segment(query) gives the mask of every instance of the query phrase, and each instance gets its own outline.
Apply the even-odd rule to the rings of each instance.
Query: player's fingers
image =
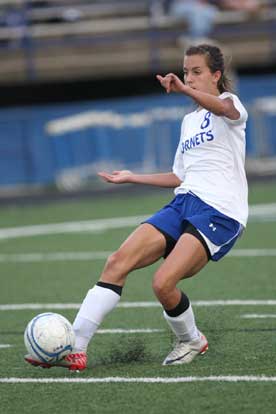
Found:
[[[164,89],[167,89],[169,82],[170,84],[170,80],[171,79],[167,78],[167,74],[165,77],[163,77],[159,75],[157,75],[157,79],[158,79],[162,87],[164,87]]]
[[[101,179],[105,182],[109,182],[111,181],[107,178],[103,176],[101,176]]]
[[[109,174],[105,172],[98,172],[98,174],[97,175],[104,179],[110,179],[112,176]]]

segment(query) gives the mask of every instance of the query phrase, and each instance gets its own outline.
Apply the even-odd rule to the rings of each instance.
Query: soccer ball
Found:
[[[66,318],[59,314],[55,313],[42,313],[33,318],[28,324],[25,330],[24,336],[24,340],[27,351],[35,358],[43,362],[50,363],[56,362],[61,359],[72,351],[75,341],[75,336],[72,325]]]

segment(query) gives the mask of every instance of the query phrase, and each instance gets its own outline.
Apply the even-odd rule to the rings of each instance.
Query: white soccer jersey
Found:
[[[228,92],[224,92],[219,97],[223,99],[230,97],[233,101],[235,108],[240,112],[240,118],[236,120],[231,120],[225,117],[215,115],[205,109],[197,110],[185,116],[182,123],[180,140],[174,160],[173,171],[183,183],[175,189],[175,194],[191,191],[205,202],[229,217],[233,218],[245,226],[248,218],[248,189],[244,165],[245,161],[245,128],[248,115],[246,110],[237,96]]]

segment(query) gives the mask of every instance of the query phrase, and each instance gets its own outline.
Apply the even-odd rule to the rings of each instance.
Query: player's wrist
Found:
[[[127,182],[132,183],[141,183],[141,176],[138,174],[136,174],[132,173],[133,174],[130,174],[128,179],[129,181]]]

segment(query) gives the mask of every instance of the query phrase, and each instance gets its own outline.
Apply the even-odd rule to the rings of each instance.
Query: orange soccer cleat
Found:
[[[34,366],[38,366],[44,368],[59,367],[63,367],[68,369],[71,371],[81,371],[87,368],[87,355],[84,351],[79,353],[73,353],[69,354],[59,361],[51,363],[52,362],[44,362],[37,359],[31,355],[29,354],[24,357],[25,361],[29,363]]]

